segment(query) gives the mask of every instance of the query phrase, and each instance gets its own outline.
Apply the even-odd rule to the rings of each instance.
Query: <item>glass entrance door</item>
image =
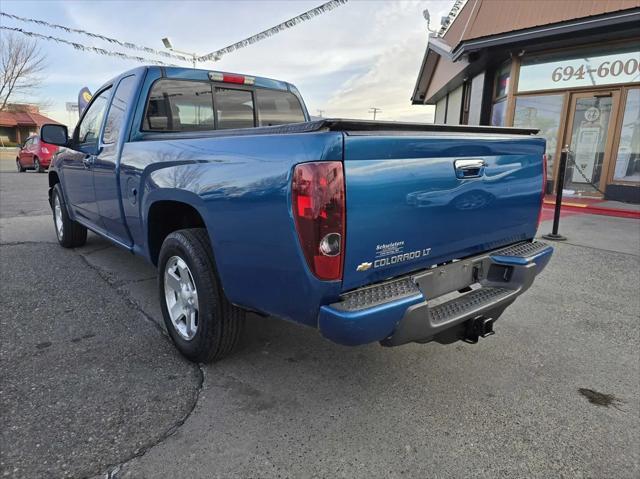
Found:
[[[565,195],[588,196],[601,196],[600,190],[604,190],[606,172],[611,156],[613,134],[615,127],[615,117],[619,95],[619,91],[606,91],[602,92],[577,93],[572,94],[569,109],[568,128],[566,137],[570,146],[571,154],[567,167],[565,178]]]

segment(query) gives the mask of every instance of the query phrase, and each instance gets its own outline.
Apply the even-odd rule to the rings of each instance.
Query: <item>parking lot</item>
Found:
[[[158,304],[154,269],[140,259],[91,234],[85,247],[67,251],[57,245],[47,201],[47,175],[29,172],[18,174],[7,160],[0,175],[1,352],[1,466],[3,477],[241,478],[254,477],[488,477],[637,477],[640,473],[640,295],[640,221],[583,214],[562,218],[561,230],[570,240],[558,245],[553,260],[528,293],[515,302],[496,325],[496,335],[472,345],[466,343],[347,348],[326,341],[314,330],[277,320],[250,316],[238,351],[228,359],[212,365],[194,365],[179,357],[164,332]],[[545,221],[539,231],[547,232],[551,226]]]

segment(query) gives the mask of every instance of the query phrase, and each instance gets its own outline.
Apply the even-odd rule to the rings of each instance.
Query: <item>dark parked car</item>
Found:
[[[54,153],[58,150],[57,146],[42,142],[38,135],[31,135],[24,143],[21,147],[16,158],[16,164],[18,172],[23,172],[27,169],[32,169],[38,172],[44,172],[49,166]]]

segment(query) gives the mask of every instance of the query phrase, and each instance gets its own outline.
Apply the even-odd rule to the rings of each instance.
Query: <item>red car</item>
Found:
[[[16,160],[16,164],[18,172],[23,172],[27,169],[32,169],[38,172],[44,172],[49,166],[54,154],[58,150],[57,146],[45,143],[41,141],[39,135],[31,135],[20,148]]]

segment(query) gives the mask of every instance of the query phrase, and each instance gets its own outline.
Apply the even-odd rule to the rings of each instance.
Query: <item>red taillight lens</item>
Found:
[[[320,280],[338,280],[342,278],[345,236],[345,189],[342,163],[337,161],[302,163],[296,166],[293,173],[292,194],[293,215],[299,240],[309,268]]]
[[[542,160],[542,185],[541,200],[537,224],[538,228],[541,223],[544,203],[544,199],[546,191],[547,175],[547,156],[548,155],[544,154]]]

